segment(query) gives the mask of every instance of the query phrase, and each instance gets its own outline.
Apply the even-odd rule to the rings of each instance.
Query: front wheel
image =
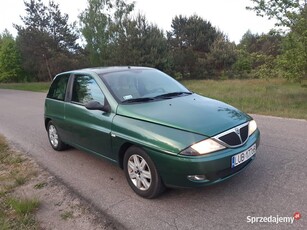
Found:
[[[67,145],[63,142],[62,141],[59,135],[56,127],[53,123],[52,121],[49,121],[47,126],[48,138],[51,145],[53,149],[59,151],[63,150],[67,148]]]
[[[139,195],[145,198],[153,198],[159,196],[163,192],[165,188],[160,177],[156,168],[153,162],[146,152],[142,149],[135,146],[131,146],[126,152],[124,158],[124,170],[126,178],[131,188]]]

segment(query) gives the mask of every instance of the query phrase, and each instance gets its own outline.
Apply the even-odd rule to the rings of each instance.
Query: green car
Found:
[[[139,195],[146,198],[154,198],[163,192],[166,187],[198,187],[217,183],[229,178],[238,173],[253,161],[260,139],[260,133],[254,120],[248,115],[231,106],[219,101],[204,97],[190,91],[171,77],[156,69],[144,67],[106,67],[104,68],[92,68],[66,72],[59,74],[54,78],[45,101],[45,125],[52,148],[59,151],[71,146],[84,151],[98,155],[116,164],[124,170],[126,178],[131,188]]]

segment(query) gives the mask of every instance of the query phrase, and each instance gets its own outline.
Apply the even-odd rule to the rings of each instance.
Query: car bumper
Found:
[[[250,136],[248,141],[242,146],[234,149],[228,148],[214,153],[201,156],[188,156],[164,154],[159,153],[153,150],[147,150],[151,157],[154,161],[164,183],[168,187],[199,187],[214,184],[225,180],[237,174],[249,165],[255,158],[256,154],[248,160],[233,168],[231,168],[231,162],[232,156],[243,152],[248,149],[256,143],[257,148],[260,142],[260,133],[257,129],[254,134]],[[188,177],[194,175],[204,176],[204,179],[198,180],[189,179]]]

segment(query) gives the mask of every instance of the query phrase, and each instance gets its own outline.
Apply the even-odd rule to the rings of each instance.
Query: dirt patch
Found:
[[[125,229],[106,215],[98,211],[61,182],[54,176],[39,166],[34,160],[23,154],[20,154],[24,156],[27,162],[27,167],[31,167],[30,171],[33,172],[32,176],[22,185],[16,187],[11,195],[23,199],[31,199],[33,198],[38,200],[40,205],[38,209],[35,213],[35,218],[38,224],[38,229],[44,229],[48,230],[59,229],[57,230],[66,229],[82,230],[87,229],[93,230],[100,229],[112,230],[117,229]],[[14,149],[14,153],[18,150]]]

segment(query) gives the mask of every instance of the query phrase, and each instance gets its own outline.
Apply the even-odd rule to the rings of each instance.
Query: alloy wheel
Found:
[[[54,125],[50,125],[49,128],[48,132],[49,134],[50,143],[55,147],[57,147],[59,143],[59,141],[57,131]]]
[[[135,154],[134,154],[129,157],[128,162],[128,168],[127,166],[129,176],[133,184],[139,189],[143,191],[145,191],[149,189],[152,181],[152,177],[150,169],[147,162],[146,161],[142,156]]]

